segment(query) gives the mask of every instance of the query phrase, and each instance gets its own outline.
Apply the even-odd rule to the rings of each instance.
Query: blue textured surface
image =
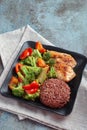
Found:
[[[55,0],[55,3],[54,0],[0,0],[0,33],[8,32],[26,25],[28,24],[32,27],[38,32],[50,41],[57,46],[67,49],[82,53],[83,54],[87,56],[87,31],[86,26],[87,28],[87,0]],[[53,130],[49,128],[32,121],[28,120],[23,121],[19,121],[16,116],[9,113],[5,112],[2,111],[0,114],[0,130]]]

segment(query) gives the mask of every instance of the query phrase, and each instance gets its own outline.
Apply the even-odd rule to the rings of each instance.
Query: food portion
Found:
[[[51,56],[52,58],[56,58],[56,61],[62,63],[66,64],[67,65],[72,67],[73,69],[75,67],[77,63],[75,59],[69,54],[58,52],[54,51],[50,51]]]
[[[32,47],[27,48],[21,53],[19,57],[19,61],[15,66],[15,72],[13,76],[11,78],[9,82],[8,86],[11,91],[13,95],[24,99],[26,100],[30,100],[34,101],[38,99],[39,99],[41,103],[49,107],[54,108],[60,108],[62,107],[69,102],[70,98],[70,93],[71,93],[69,85],[68,87],[68,82],[70,82],[76,75],[73,68],[75,67],[77,63],[76,62],[74,58],[69,54],[58,52],[52,50],[48,50],[45,48],[43,46],[40,42],[36,42],[35,47],[36,48],[30,48]]]
[[[47,79],[43,84],[41,87],[40,92],[40,101],[45,105],[52,108],[60,108],[64,106],[68,101],[69,103],[70,95],[71,91],[70,93],[70,87],[62,80],[58,79],[55,79],[51,78],[52,79]]]
[[[56,62],[54,66],[55,69],[57,73],[57,78],[58,78],[65,81],[66,82],[68,82],[72,80],[76,75],[76,74],[72,68],[72,67],[60,62]]]

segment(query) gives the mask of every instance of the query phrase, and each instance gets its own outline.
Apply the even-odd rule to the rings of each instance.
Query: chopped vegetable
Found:
[[[57,76],[55,68],[52,66],[49,71],[47,75],[49,79],[50,78],[56,78]]]
[[[39,98],[40,94],[40,90],[38,88],[37,92],[33,93],[34,94],[30,94],[27,92],[23,97],[24,99],[29,100],[35,101],[36,98]]]
[[[42,67],[46,67],[46,63],[45,62],[42,58],[38,58],[37,61],[37,66]]]
[[[21,53],[20,58],[20,59],[24,59],[29,56],[30,56],[32,52],[32,48],[27,48]]]
[[[16,72],[17,73],[18,73],[23,65],[24,64],[18,63],[17,63],[15,68]]]
[[[40,92],[39,88],[39,84],[35,81],[31,82],[33,83],[23,86],[23,88],[26,93],[23,97],[25,99],[29,100],[33,100],[33,101],[37,98],[39,97]]]
[[[18,83],[18,79],[15,77],[13,75],[9,83],[9,88],[12,90]]]
[[[23,66],[21,69],[22,72],[24,76],[24,80],[23,81],[25,85],[28,84],[34,80],[35,80],[35,75],[33,71],[31,70],[29,71],[26,66]]]
[[[28,65],[35,67],[36,65],[36,61],[37,59],[33,56],[28,56],[26,59],[22,60],[22,63]]]
[[[42,58],[42,56],[40,52],[36,49],[34,49],[32,53],[32,57],[33,56],[37,58]]]
[[[45,81],[47,77],[47,73],[49,69],[49,66],[46,66],[46,67],[42,69],[42,71],[38,77],[37,80],[37,82],[41,84]]]
[[[44,52],[43,57],[44,60],[47,61],[49,60],[51,56],[50,53],[51,52],[46,51],[48,52]]]
[[[24,77],[22,73],[20,71],[17,73],[19,82],[23,82],[24,81]]]
[[[31,82],[33,83],[23,86],[23,90],[24,89],[26,93],[31,94],[35,93],[35,91],[36,93],[39,87],[39,84],[35,81]]]
[[[30,73],[34,73],[36,77],[38,75],[39,75],[42,69],[43,68],[37,67],[33,67],[24,65],[21,69],[22,73],[24,73],[24,75],[28,75]]]
[[[20,97],[22,97],[24,94],[24,88],[23,90],[22,85],[21,82],[18,86],[13,88],[12,91],[13,95]]]
[[[25,85],[30,83],[35,80],[35,78],[39,75],[42,70],[42,68],[38,67],[33,67],[24,65],[21,67],[21,71],[17,73],[19,78],[20,79],[21,79],[24,84]]]
[[[46,62],[49,66],[53,66],[55,63],[55,59],[51,58]]]
[[[41,42],[36,42],[36,44],[35,48],[39,50],[41,54],[42,53],[46,52],[46,49],[42,46]]]

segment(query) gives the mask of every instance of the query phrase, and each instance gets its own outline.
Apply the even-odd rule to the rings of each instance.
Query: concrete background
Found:
[[[47,39],[53,43],[55,45],[62,48],[67,49],[78,52],[87,56],[87,9],[87,0],[40,0],[0,0],[0,33],[3,33],[17,29],[28,24]],[[2,111],[0,111],[0,130],[53,130],[49,128],[38,123],[28,120],[23,121],[19,121],[17,117],[16,116],[6,112]]]

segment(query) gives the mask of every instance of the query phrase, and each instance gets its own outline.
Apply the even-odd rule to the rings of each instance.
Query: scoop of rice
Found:
[[[43,84],[40,89],[40,101],[45,105],[52,108],[60,108],[64,106],[66,104],[67,104],[68,101],[69,103],[70,95],[71,91],[70,93],[70,86],[69,88],[68,84],[63,81],[59,79],[55,79],[51,78],[51,79],[46,80]]]

